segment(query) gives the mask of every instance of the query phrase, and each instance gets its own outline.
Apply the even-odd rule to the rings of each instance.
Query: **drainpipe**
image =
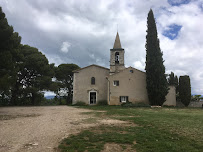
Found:
[[[110,104],[110,81],[107,76],[106,78],[108,82],[109,88],[108,86],[109,90],[109,106]]]

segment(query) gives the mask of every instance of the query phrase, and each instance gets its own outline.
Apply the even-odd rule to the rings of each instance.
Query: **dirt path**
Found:
[[[64,106],[51,106],[49,107],[18,107],[0,108],[0,152],[50,152],[55,151],[54,148],[58,146],[58,144],[62,139],[62,138],[66,137],[71,134],[74,134],[79,132],[83,129],[96,125],[97,124],[91,123],[78,123],[95,117],[91,115],[82,114],[82,112],[88,112],[91,110],[80,109],[72,107]]]

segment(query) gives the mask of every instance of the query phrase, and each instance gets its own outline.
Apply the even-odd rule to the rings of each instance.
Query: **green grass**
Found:
[[[114,143],[118,144],[125,150],[126,147],[130,147],[133,151],[134,148],[138,152],[203,152],[203,109],[191,109],[183,108],[185,109],[171,108],[126,108],[118,106],[88,106],[84,108],[95,110],[93,113],[100,118],[110,118],[117,119],[130,122],[137,125],[126,126],[126,125],[113,126],[105,125],[91,128],[80,133],[76,135],[73,135],[68,138],[63,140],[59,146],[60,151],[76,151],[80,152],[85,151],[101,151],[106,143]],[[105,113],[99,112],[96,110],[106,111]]]

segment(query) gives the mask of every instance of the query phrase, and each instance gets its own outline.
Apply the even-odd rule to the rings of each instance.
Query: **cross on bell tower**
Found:
[[[118,72],[124,69],[125,68],[124,63],[124,55],[125,51],[124,50],[121,46],[120,40],[118,32],[117,33],[116,38],[114,44],[113,49],[110,49],[110,74],[113,74]]]

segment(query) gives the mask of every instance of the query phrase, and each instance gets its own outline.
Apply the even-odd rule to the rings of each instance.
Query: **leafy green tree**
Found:
[[[13,105],[19,105],[30,104],[34,105],[38,104],[43,96],[41,91],[48,90],[49,90],[49,86],[51,85],[51,80],[54,74],[53,69],[53,65],[49,65],[47,58],[40,52],[39,52],[37,48],[31,47],[27,45],[23,45],[25,46],[21,46],[21,50],[20,50],[22,58],[22,59],[18,66],[17,78],[14,86],[12,89],[12,96],[11,101]]]
[[[20,45],[21,37],[17,34],[19,33],[14,32],[13,27],[9,25],[8,24],[7,20],[4,13],[3,12],[1,6],[0,9],[0,101],[1,103],[6,101],[7,102],[10,98],[10,88],[13,83],[14,80],[15,82],[16,69],[15,71],[16,64],[18,61],[18,54]],[[2,103],[4,104],[8,104],[8,103]]]
[[[169,73],[169,76],[168,81],[169,85],[175,85],[175,77],[173,72],[172,71],[170,75]]]
[[[60,96],[65,96],[66,98],[66,100],[67,104],[71,104],[72,100],[73,81],[73,71],[80,68],[79,67],[79,66],[75,64],[61,64],[56,68],[55,72],[55,76],[58,83],[58,90],[55,92]]]
[[[174,79],[176,88],[176,93],[180,92],[178,90],[179,83],[177,75],[176,75]]]
[[[179,100],[179,90],[178,92],[179,84],[177,75],[174,75],[174,73],[172,71],[171,74],[169,74],[168,80],[168,84],[171,85],[175,86],[176,90],[176,100]]]
[[[170,85],[174,85],[176,89],[176,94],[178,94],[178,86],[179,84],[177,75],[174,75],[174,73],[172,71],[170,75],[169,73],[168,84]]]
[[[191,98],[192,101],[200,101],[200,99],[202,99],[201,95],[192,95]]]
[[[159,40],[157,34],[157,30],[153,12],[152,9],[151,9],[148,14],[147,23],[148,31],[147,29],[146,44],[146,68],[145,66],[146,74],[147,90],[150,104],[153,105],[160,105],[160,106],[164,103],[166,99],[165,96],[167,95],[168,91],[168,87],[167,80],[165,74],[165,68],[163,62],[164,62],[162,56],[163,56],[163,52],[162,54],[159,44]]]
[[[174,74],[172,71],[170,75],[169,73],[168,83],[169,85],[173,85],[177,87],[178,85],[178,77],[175,75]]]
[[[179,96],[182,103],[186,106],[188,106],[191,100],[191,90],[190,77],[186,75],[184,76],[180,76],[179,81]]]

